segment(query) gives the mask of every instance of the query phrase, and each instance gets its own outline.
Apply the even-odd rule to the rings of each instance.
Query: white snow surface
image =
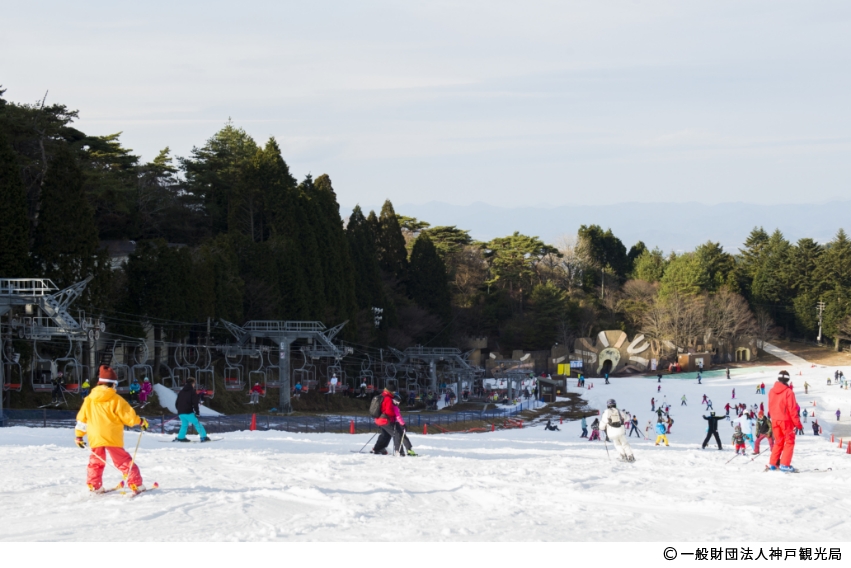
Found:
[[[818,542],[847,540],[851,457],[829,442],[831,429],[848,432],[851,392],[824,384],[835,369],[805,365],[789,368],[801,407],[811,409],[813,401],[825,434],[815,438],[807,420],[805,436],[798,437],[793,464],[804,470],[833,468],[828,473],[763,473],[767,452],[750,462],[750,456],[733,458],[728,424],[719,424],[725,451],[699,449],[705,433],[704,408],[698,403],[705,392],[720,412],[736,387],[736,401],[767,402],[767,396],[752,394],[760,381],[770,388],[781,366],[735,371],[730,381],[720,372],[707,373],[702,386],[689,374],[664,380],[658,395],[656,378],[614,378],[609,386],[593,378],[594,389],[582,391],[592,408],[603,408],[606,398],[616,398],[618,407],[637,414],[642,430],[650,416],[650,398],[668,398],[674,420],[670,448],[631,438],[637,461],[633,465],[608,458],[603,444],[579,439],[579,422],[563,423],[560,432],[545,432],[541,426],[482,434],[410,435],[421,457],[404,459],[355,453],[369,441],[370,435],[241,432],[213,436],[224,440],[208,444],[159,443],[172,437],[145,433],[137,459],[147,485],[159,481],[160,489],[131,498],[117,494],[91,495],[84,484],[88,452],[75,447],[71,429],[0,428],[0,516],[5,520],[1,541],[61,540],[224,541],[287,540],[352,541],[528,540],[579,541],[777,541]],[[111,466],[105,473],[106,487],[121,479]],[[124,442],[131,453],[138,435],[128,431]],[[805,379],[812,385],[809,396],[802,393]],[[839,405],[843,420],[837,424],[834,413]],[[686,394],[689,406],[680,407],[681,395]]]
[[[171,389],[161,384],[155,384],[153,387],[154,391],[157,395],[160,406],[164,407],[173,413],[177,413],[175,404],[176,404],[177,393]],[[203,417],[211,417],[222,416],[222,414],[201,404],[199,407],[200,415]]]

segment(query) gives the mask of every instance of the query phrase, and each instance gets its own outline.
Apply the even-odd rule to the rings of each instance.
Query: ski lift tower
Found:
[[[0,320],[15,307],[36,306],[41,310],[39,316],[25,318],[22,325],[15,320],[10,320],[8,329],[16,328],[20,338],[35,339],[50,339],[56,335],[71,338],[85,337],[85,333],[82,327],[67,311],[71,303],[81,295],[92,276],[61,291],[51,280],[43,278],[0,278]],[[0,426],[4,425],[3,400],[2,389],[0,389]],[[4,384],[5,365],[0,364],[0,384]],[[5,337],[0,332],[0,353],[4,352]]]
[[[429,376],[431,383],[431,387],[433,391],[437,391],[437,378],[436,367],[439,362],[445,362],[451,364],[457,369],[467,372],[474,372],[459,349],[453,348],[432,348],[420,346],[407,348],[403,353],[391,348],[391,351],[399,358],[402,363],[417,360],[427,363],[429,368]]]
[[[283,321],[251,320],[241,327],[222,319],[224,325],[236,339],[240,347],[245,347],[258,338],[265,338],[274,342],[280,350],[279,367],[279,375],[281,383],[279,404],[281,413],[292,413],[291,396],[291,371],[290,360],[292,344],[298,340],[305,340],[313,346],[306,350],[313,357],[333,357],[340,361],[349,351],[335,345],[332,340],[347,323],[347,321],[328,330],[322,322],[310,321]]]

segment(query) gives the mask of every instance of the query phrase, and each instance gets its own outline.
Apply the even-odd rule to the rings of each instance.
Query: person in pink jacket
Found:
[[[409,457],[418,455],[413,451],[411,442],[406,432],[406,425],[399,408],[401,400],[396,394],[393,399],[393,409],[396,423],[397,423],[403,428],[402,443],[404,444],[406,453]],[[399,449],[400,453],[401,449]]]
[[[149,378],[145,377],[141,386],[139,394],[139,399],[141,404],[143,405],[147,403],[148,398],[152,392],[152,385]]]

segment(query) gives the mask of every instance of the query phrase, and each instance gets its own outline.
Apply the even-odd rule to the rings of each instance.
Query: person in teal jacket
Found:
[[[581,425],[582,433],[580,437],[587,438],[588,434],[587,424],[586,419],[587,418],[583,417],[581,419]]]
[[[138,402],[139,398],[139,394],[141,387],[136,378],[133,378],[129,388],[130,400]]]

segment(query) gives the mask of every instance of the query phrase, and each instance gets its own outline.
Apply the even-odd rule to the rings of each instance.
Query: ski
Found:
[[[171,440],[159,440],[159,442],[164,443],[191,443],[195,444],[202,443],[201,441],[199,440],[187,440],[187,442],[177,442],[175,438]],[[205,442],[203,442],[204,443],[215,442],[223,440],[225,438],[220,438],[212,439],[212,437],[209,441]]]
[[[781,472],[779,469],[775,470],[771,470],[767,464],[763,472],[767,472],[774,471],[782,473],[827,473],[832,471],[832,468],[822,469],[807,469],[803,470],[795,469],[792,471],[785,472]]]
[[[155,481],[151,487],[147,487],[139,491],[134,491],[130,490],[127,494],[128,497],[132,498],[137,496],[143,493],[149,492],[159,488],[159,484]]]

